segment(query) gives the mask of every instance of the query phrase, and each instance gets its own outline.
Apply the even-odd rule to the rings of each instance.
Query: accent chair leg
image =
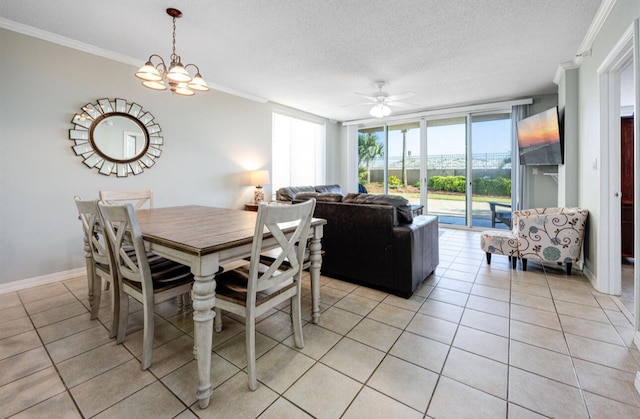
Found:
[[[486,251],[486,256],[487,264],[490,265],[491,261],[491,253],[487,252]]]
[[[522,270],[525,271],[526,271],[527,267],[527,259],[523,258],[521,259],[522,261]]]
[[[514,269],[515,270],[517,266],[517,262],[518,258],[515,256],[511,256],[510,259],[511,257],[512,269]]]
[[[571,275],[572,273],[572,264],[573,263],[570,262],[566,263],[566,273],[567,275]]]

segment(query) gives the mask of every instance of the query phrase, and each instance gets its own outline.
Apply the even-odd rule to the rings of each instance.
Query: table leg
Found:
[[[213,325],[214,313],[213,308],[215,304],[215,291],[216,283],[213,274],[204,276],[194,275],[195,280],[192,290],[195,348],[198,370],[198,388],[196,395],[199,401],[199,406],[202,410],[208,407],[212,393],[212,388],[210,378]]]
[[[321,243],[320,238],[322,233],[318,234],[314,234],[311,239],[309,247],[310,251],[310,275],[312,295],[312,319],[314,324],[319,323],[320,310],[319,306],[320,300],[320,270],[322,257],[321,256]]]

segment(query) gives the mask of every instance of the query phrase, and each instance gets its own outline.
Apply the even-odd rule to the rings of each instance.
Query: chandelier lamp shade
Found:
[[[166,90],[168,86],[170,91],[176,94],[187,96],[192,96],[198,91],[202,92],[210,90],[200,73],[198,66],[194,64],[183,65],[181,61],[181,57],[176,54],[176,18],[182,17],[182,12],[173,8],[167,8],[166,13],[173,18],[173,36],[172,53],[170,57],[170,63],[168,66],[162,57],[157,54],[152,54],[149,58],[145,65],[140,68],[134,75],[143,81],[143,85],[148,88],[155,90]],[[193,67],[194,71],[192,76],[187,69]]]

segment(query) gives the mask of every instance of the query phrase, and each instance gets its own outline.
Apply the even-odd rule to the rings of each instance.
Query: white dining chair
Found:
[[[96,200],[82,200],[78,195],[74,198],[84,232],[84,245],[88,284],[88,290],[91,319],[97,319],[101,301],[102,285],[102,278],[108,283],[112,284],[112,321],[109,336],[114,338],[117,332],[119,309],[119,304],[117,282],[114,277],[115,272],[113,258],[104,234],[104,230]]]
[[[290,300],[295,346],[301,349],[304,345],[302,332],[301,305],[301,279],[304,262],[305,246],[298,246],[298,243],[306,243],[315,206],[315,198],[303,203],[285,206],[277,206],[261,204],[258,209],[250,260],[233,269],[227,270],[216,277],[215,330],[219,333],[222,329],[221,310],[245,317],[245,341],[248,370],[248,385],[251,390],[257,389],[255,346],[255,326],[256,318],[285,301]],[[263,245],[263,237],[266,230],[270,233],[277,244],[277,254],[269,264],[261,263],[261,253]],[[283,223],[298,223],[293,233],[287,236],[283,231]]]
[[[119,288],[119,323],[117,331],[117,342],[121,343],[125,340],[128,320],[128,295],[142,303],[144,320],[143,331],[143,341],[142,370],[146,370],[151,365],[153,348],[155,305],[191,291],[193,277],[188,266],[154,255],[151,264],[145,248],[141,231],[134,208],[131,204],[117,205],[110,205],[99,202],[98,206],[104,223],[104,227],[107,238],[114,256],[114,264],[118,272]],[[135,252],[130,252],[131,247]]]
[[[146,189],[144,190],[131,190],[127,191],[105,190],[99,190],[99,196],[101,201],[111,204],[133,203],[135,210],[141,209],[148,204],[148,208],[153,208],[153,193],[152,189]]]

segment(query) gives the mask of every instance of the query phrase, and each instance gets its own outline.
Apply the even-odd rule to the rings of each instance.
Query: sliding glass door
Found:
[[[427,210],[429,214],[438,215],[440,223],[464,226],[467,222],[467,202],[466,198],[467,186],[466,180],[467,164],[467,131],[466,116],[434,120],[429,120],[426,125],[427,173]]]

